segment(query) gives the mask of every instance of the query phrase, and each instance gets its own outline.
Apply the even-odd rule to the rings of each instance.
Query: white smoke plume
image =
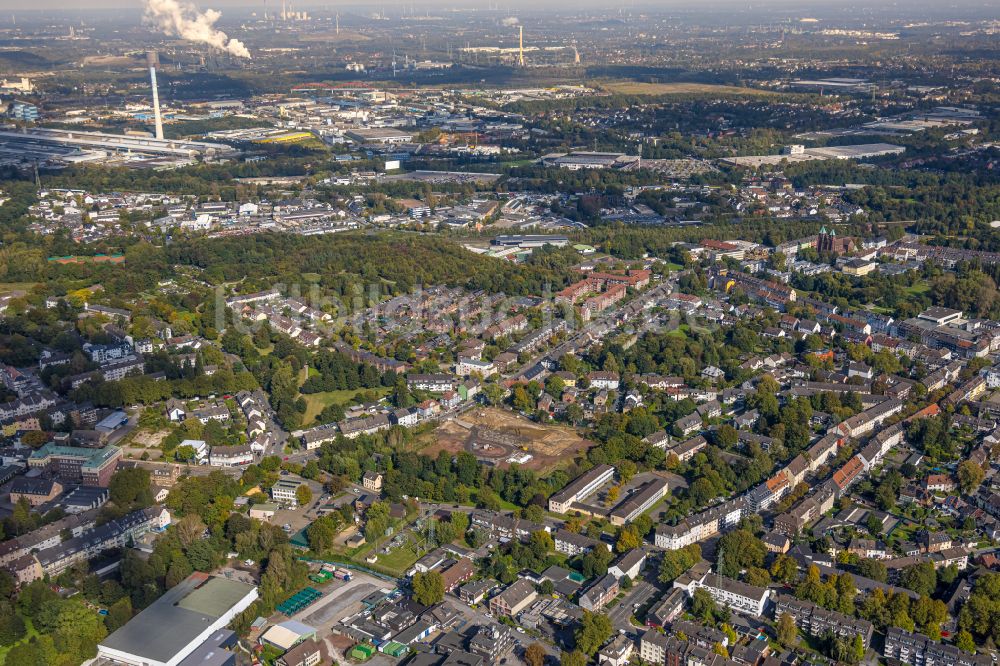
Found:
[[[516,26],[519,25],[519,19],[516,17],[509,17],[502,20],[502,25],[508,27]]]
[[[192,4],[183,0],[145,0],[145,20],[154,25],[168,35],[178,37],[191,42],[206,44],[240,58],[250,58],[250,52],[242,42],[237,39],[229,39],[227,35],[213,26],[222,15],[218,11],[211,9],[201,12]]]

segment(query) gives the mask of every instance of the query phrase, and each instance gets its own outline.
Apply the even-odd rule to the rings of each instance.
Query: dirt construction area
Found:
[[[159,447],[163,440],[170,434],[170,430],[159,430],[155,431],[143,430],[134,434],[131,442],[132,446],[139,448],[155,448]]]
[[[539,471],[546,471],[570,460],[593,444],[579,437],[573,429],[562,426],[537,424],[517,414],[496,408],[469,410],[458,418],[445,422],[433,432],[433,441],[422,452],[433,457],[441,450],[451,453],[468,451],[480,459],[505,468],[516,462],[527,468]]]

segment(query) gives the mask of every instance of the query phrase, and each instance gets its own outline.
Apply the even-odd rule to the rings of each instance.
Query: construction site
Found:
[[[593,444],[581,437],[570,427],[538,424],[516,414],[496,408],[485,408],[467,412],[460,418],[444,422],[432,433],[427,444],[421,452],[435,457],[439,451],[446,451],[453,454],[463,451],[471,453],[484,464],[504,468],[514,464],[541,472],[550,470],[573,458]]]

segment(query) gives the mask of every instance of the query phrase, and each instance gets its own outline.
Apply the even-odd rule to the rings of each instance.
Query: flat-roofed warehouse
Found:
[[[98,645],[98,657],[111,663],[132,666],[177,666],[196,650],[218,630],[224,627],[258,598],[257,588],[252,585],[196,572],[167,592],[126,624],[113,633]]]
[[[347,130],[345,133],[348,138],[356,142],[374,144],[379,143],[384,144],[407,143],[413,140],[414,133],[391,128],[358,128]]]

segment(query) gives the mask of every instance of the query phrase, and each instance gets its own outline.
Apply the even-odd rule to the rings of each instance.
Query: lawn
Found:
[[[332,404],[346,405],[352,401],[357,393],[368,389],[348,389],[331,391],[302,395],[306,402],[306,409],[302,423],[309,424],[328,406]],[[387,394],[391,390],[388,386],[369,389],[381,397]]]
[[[29,292],[39,283],[31,282],[9,282],[5,283],[0,283],[0,295],[10,294],[10,293],[18,291]]]
[[[690,327],[686,324],[682,324],[677,328],[668,332],[668,335],[682,338],[683,339],[688,337],[688,332],[690,331]]]
[[[378,560],[374,566],[399,577],[403,577],[406,573],[419,557],[419,556],[408,544],[391,550],[389,554],[378,552]],[[363,557],[358,557],[357,562],[363,566],[371,566],[366,563]],[[366,557],[369,552],[365,552]]]
[[[931,288],[928,282],[922,280],[917,282],[913,285],[906,288],[906,292],[912,295],[920,295],[925,293]]]
[[[23,618],[27,632],[24,638],[16,643],[6,646],[0,646],[0,664],[4,663],[8,653],[15,646],[28,641],[32,638],[38,635],[39,632],[35,629],[31,620],[27,618]]]

